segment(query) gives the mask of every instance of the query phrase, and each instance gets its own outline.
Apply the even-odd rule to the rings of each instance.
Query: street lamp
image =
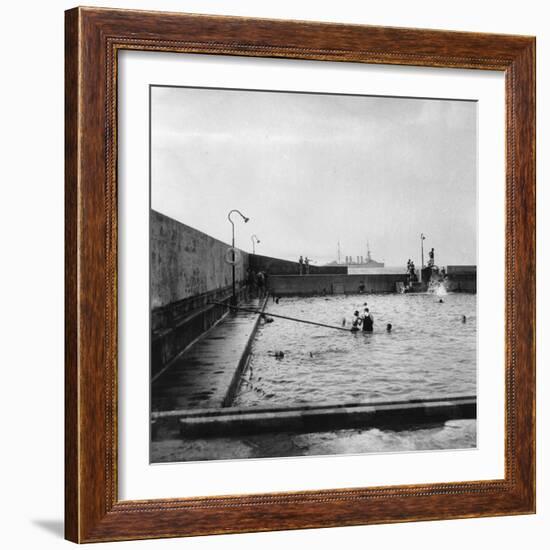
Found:
[[[259,244],[261,242],[255,234],[254,233],[251,237],[253,250],[253,254],[255,255],[255,244]]]
[[[422,271],[424,268],[424,261],[423,242],[426,238],[425,236],[422,232],[420,236],[421,242],[421,265],[420,278],[420,282],[422,282]]]
[[[235,226],[233,221],[230,216],[234,213],[238,213],[246,224],[250,219],[243,215],[238,209],[233,209],[228,213],[227,217],[232,226],[232,296],[231,301],[232,305],[236,305],[237,303],[236,291],[235,276]]]

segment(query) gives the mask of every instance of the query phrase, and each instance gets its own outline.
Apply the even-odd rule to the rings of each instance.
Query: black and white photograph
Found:
[[[150,220],[149,225],[150,339],[150,462],[155,463],[471,449],[477,447],[477,171],[477,102],[471,100],[151,85],[150,90]]]
[[[550,361],[550,311],[548,234],[550,194],[541,183],[550,172],[550,107],[550,37],[546,3],[527,0],[509,10],[496,0],[457,5],[438,2],[355,2],[118,0],[50,3],[33,1],[4,4],[4,73],[11,77],[1,89],[4,108],[3,309],[3,547],[9,549],[67,550],[69,544],[120,544],[127,548],[206,550],[354,549],[365,544],[389,550],[461,550],[488,542],[499,550],[546,549],[550,519],[550,477],[544,473],[550,458],[550,379],[544,366]]]

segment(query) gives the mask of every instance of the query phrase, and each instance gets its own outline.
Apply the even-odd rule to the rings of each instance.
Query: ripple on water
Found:
[[[251,350],[250,370],[244,374],[251,384],[242,384],[235,400],[235,406],[262,406],[267,398],[271,404],[288,405],[314,402],[337,403],[357,400],[359,395],[371,400],[421,398],[476,393],[476,295],[450,294],[445,297],[445,304],[440,304],[430,295],[391,295],[368,295],[368,306],[375,317],[375,329],[373,334],[353,334],[279,319],[260,327]],[[349,327],[353,311],[362,308],[365,299],[349,296],[336,296],[327,298],[284,298],[278,304],[268,303],[267,312],[340,326],[345,316]],[[284,360],[276,359],[271,355],[280,350],[285,352]],[[393,323],[392,333],[385,333],[386,323]],[[462,315],[466,315],[468,323],[462,324]]]

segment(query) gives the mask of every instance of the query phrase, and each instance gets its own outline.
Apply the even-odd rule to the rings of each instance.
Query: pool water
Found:
[[[278,305],[270,299],[266,307],[266,312],[340,326],[344,318],[349,329],[354,310],[363,311],[365,301],[374,317],[374,333],[352,333],[275,318],[273,323],[262,323],[253,342],[249,363],[233,405],[238,406],[283,406],[310,403],[344,403],[442,397],[476,394],[476,294],[456,294],[441,296],[430,294],[401,294],[338,296],[302,298],[282,298]],[[391,333],[386,332],[387,323],[394,325]],[[273,354],[283,351],[285,357],[279,358]]]

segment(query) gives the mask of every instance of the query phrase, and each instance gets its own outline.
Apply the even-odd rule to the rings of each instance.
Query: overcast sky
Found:
[[[420,264],[420,232],[426,235],[425,248],[435,247],[437,265],[476,263],[476,199],[477,110],[475,102],[319,94],[152,87],[152,208],[226,242],[231,242],[231,229],[226,213],[236,207],[251,219],[246,225],[236,220],[237,246],[251,251],[251,235],[255,233],[262,242],[255,248],[258,253],[294,260],[302,253],[320,264],[336,259],[339,239],[342,255],[365,255],[368,239],[373,257],[391,267],[404,264],[409,257]]]

